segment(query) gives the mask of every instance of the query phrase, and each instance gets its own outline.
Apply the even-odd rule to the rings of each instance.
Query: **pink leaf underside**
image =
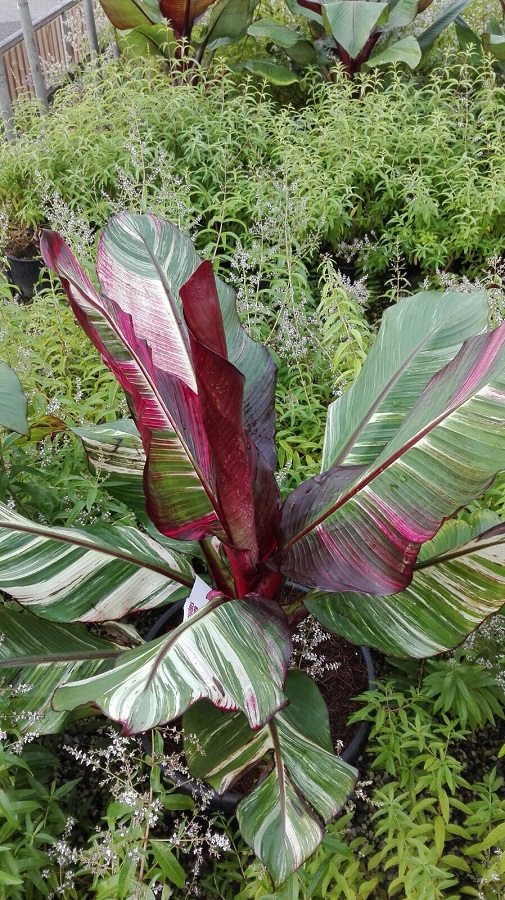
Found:
[[[254,504],[248,454],[248,443],[242,420],[244,377],[227,359],[226,342],[213,271],[210,263],[203,263],[181,289],[180,294],[189,331],[191,352],[204,428],[212,451],[215,465],[217,494],[221,521],[228,534],[230,543],[238,549],[250,551],[252,563],[257,562],[258,554],[255,530]]]
[[[184,317],[188,327],[196,339],[223,359],[228,360],[226,339],[214,272],[210,261],[203,261],[179,291],[183,306]]]
[[[307,585],[329,590],[343,590],[385,595],[398,592],[410,583],[420,546],[435,535],[443,521],[483,492],[503,465],[500,456],[492,446],[503,439],[505,396],[505,324],[492,333],[479,335],[467,341],[453,360],[432,378],[394,438],[371,466],[337,466],[301,484],[288,498],[282,510],[278,553],[275,562],[282,573]],[[460,433],[465,435],[465,441],[456,439]],[[489,411],[486,404],[494,404]]]
[[[63,240],[56,233],[44,232],[41,242],[41,251],[46,264],[60,276],[75,315],[85,332],[99,350],[104,360],[126,392],[131,395],[136,413],[136,420],[147,457],[144,481],[148,514],[162,533],[182,539],[193,540],[212,534],[223,540],[225,536],[217,515],[216,487],[210,449],[205,435],[197,396],[191,388],[177,377],[158,368],[153,361],[150,347],[135,335],[131,316],[123,311],[115,302],[98,294]],[[182,483],[196,474],[201,490],[192,492],[173,490],[178,480]],[[174,456],[180,460],[180,469],[174,461]]]
[[[243,377],[233,365],[223,363],[227,356],[226,340],[213,270],[210,262],[204,262],[180,290],[186,321],[192,335],[192,354],[205,428],[217,463],[218,475],[218,494],[224,510],[224,520],[231,523],[239,510],[246,529],[241,543],[236,536],[233,542],[237,547],[250,549],[253,562],[258,554],[251,539],[255,531],[259,544],[259,558],[264,558],[273,549],[280,506],[278,487],[271,469],[254,443],[244,431],[241,412],[243,405]],[[209,385],[213,385],[212,391],[207,390]]]

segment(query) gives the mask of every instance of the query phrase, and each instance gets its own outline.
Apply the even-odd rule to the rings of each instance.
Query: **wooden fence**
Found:
[[[64,6],[56,9],[34,24],[35,40],[45,79],[46,85],[49,90],[61,80],[61,73],[67,71],[72,65],[81,61],[86,53],[86,32],[81,0],[70,0]],[[29,97],[34,97],[34,91],[27,51],[22,31],[19,31],[0,44],[0,53],[2,54],[10,100],[14,102],[23,94]]]
[[[47,110],[47,94],[64,81],[69,71],[90,55],[98,54],[98,45],[92,0],[67,0],[61,3],[45,16],[32,23],[28,8],[27,0],[21,0],[18,4],[22,29],[0,43],[0,103],[5,135],[10,141],[15,138],[12,123],[12,105],[22,96],[37,97]]]

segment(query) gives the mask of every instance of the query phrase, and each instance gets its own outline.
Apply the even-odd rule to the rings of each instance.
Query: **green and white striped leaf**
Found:
[[[22,732],[52,733],[58,731],[68,717],[68,713],[56,712],[50,707],[54,690],[71,678],[88,677],[106,669],[123,651],[115,645],[87,632],[81,625],[60,625],[45,621],[31,613],[16,606],[8,606],[0,603],[0,681],[12,694],[9,704],[11,711],[17,715]]]
[[[6,363],[0,363],[0,425],[17,433],[29,436],[30,429],[27,417],[27,401],[22,386],[16,373]]]
[[[219,598],[212,601],[168,635],[125,653],[115,668],[108,673],[66,685],[58,690],[53,701],[55,710],[73,709],[82,704],[93,703],[100,707],[109,717],[121,723],[125,733],[141,732],[175,719],[199,699],[208,699],[219,708],[244,712],[252,728],[262,727],[286,701],[282,688],[291,648],[289,626],[281,609],[260,598],[244,600],[227,600]]]
[[[133,420],[123,419],[101,425],[76,427],[71,429],[82,441],[92,471],[101,475],[106,472],[108,476],[105,486],[111,495],[123,502],[143,519],[146,515],[146,502],[143,486],[143,473],[146,460],[141,437]]]
[[[469,524],[459,518],[446,522],[434,538],[423,546],[411,584],[401,592],[388,598],[348,592],[328,594],[311,592],[304,603],[324,626],[356,643],[375,646],[387,654],[420,658],[436,654],[457,646],[489,616],[499,611],[505,603],[505,523],[492,513],[483,510]]]
[[[456,291],[443,294],[436,292],[421,292],[412,297],[403,299],[385,311],[379,331],[356,382],[329,407],[323,453],[322,472],[336,465],[363,465],[372,463],[394,435],[433,375],[454,358],[464,340],[486,329],[488,309],[485,291],[470,294]]]
[[[19,515],[4,504],[0,504],[0,588],[30,610],[47,619],[63,622],[81,621],[88,622],[120,618],[129,612],[152,608],[187,596],[194,580],[192,568],[185,558],[134,528],[102,524],[79,528],[66,529],[39,525]]]
[[[374,29],[383,22],[387,21],[389,4],[385,2],[368,2],[368,0],[338,0],[338,2],[329,2],[322,5],[323,17],[326,29],[353,59],[357,57],[363,48]]]
[[[415,37],[409,36],[389,46],[366,61],[366,67],[372,67],[391,64],[398,62],[405,63],[412,69],[416,68],[421,60],[422,54],[418,43]]]
[[[183,324],[180,291],[201,263],[192,241],[169,222],[149,215],[138,216],[125,213],[111,219],[101,235],[97,271],[102,286],[109,297],[117,297],[122,308],[132,316],[137,335],[145,339],[153,349],[153,361],[164,371],[177,375],[194,391],[196,386],[193,368],[185,342],[187,330]],[[244,427],[270,464],[275,468],[274,431],[275,417],[271,410],[275,387],[275,365],[265,347],[251,339],[242,327],[237,313],[235,290],[216,276],[216,285],[222,314],[229,360],[245,376],[244,411]],[[155,317],[153,313],[153,297],[157,300]]]
[[[355,783],[357,771],[335,755],[331,742],[327,709],[317,687],[306,674],[296,670],[287,673],[285,691],[290,701],[260,733],[250,731],[243,716],[222,714],[205,704],[198,704],[184,716],[185,731],[195,735],[198,740],[185,742],[185,750],[191,772],[199,777],[204,777],[220,792],[226,790],[232,781],[270,750],[273,754],[275,769],[238,805],[237,816],[242,834],[268,869],[275,883],[280,884],[312,854],[321,841],[324,833],[323,824],[335,816],[346,800]]]

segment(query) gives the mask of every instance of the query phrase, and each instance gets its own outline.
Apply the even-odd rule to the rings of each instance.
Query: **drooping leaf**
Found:
[[[388,3],[384,2],[368,2],[368,0],[338,0],[338,2],[328,2],[323,5],[323,17],[328,31],[350,56],[354,60],[360,53],[374,29],[383,21],[387,21]]]
[[[173,58],[176,51],[176,43],[173,31],[164,23],[156,23],[158,24],[138,26],[132,30],[117,33],[117,43],[122,53],[131,58],[143,58],[151,56],[158,57],[169,60]]]
[[[27,401],[22,386],[16,373],[5,363],[0,363],[0,425],[17,433],[29,436],[30,429],[27,417]]]
[[[290,11],[294,15],[303,15],[308,19],[315,22],[319,25],[323,25],[322,4],[316,0],[294,0],[286,0],[286,3]]]
[[[479,65],[482,61],[483,55],[483,50],[482,43],[479,37],[461,16],[458,16],[454,22],[458,43],[462,50],[470,54],[470,58],[473,64]]]
[[[301,38],[297,43],[288,48],[285,49],[286,55],[297,64],[304,67],[309,66],[316,65],[319,60],[318,51],[312,42]]]
[[[68,717],[67,713],[56,712],[50,707],[54,690],[69,679],[91,676],[109,667],[122,651],[119,647],[94,635],[89,634],[82,626],[68,625],[64,627],[46,621],[19,607],[4,605],[0,604],[0,681],[12,695],[9,701],[9,708],[16,716],[22,733],[33,732],[43,734],[57,732]]]
[[[424,55],[429,50],[440,35],[463,11],[471,0],[455,0],[444,8],[435,21],[421,34],[416,37]]]
[[[17,668],[22,666],[49,665],[83,662],[103,662],[117,659],[123,652],[119,647],[90,633],[81,625],[68,624],[64,625],[46,621],[28,611],[10,607],[3,604],[0,608],[0,628],[3,638],[0,644],[0,669]]]
[[[368,59],[365,65],[371,67],[386,65],[397,62],[401,62],[406,64],[412,69],[416,68],[421,60],[422,54],[417,39],[411,35],[401,40],[388,46],[387,48]]]
[[[169,634],[123,654],[116,667],[108,673],[66,685],[58,690],[53,701],[55,710],[72,709],[84,703],[95,703],[111,718],[121,723],[125,733],[141,732],[176,718],[199,699],[207,698],[219,708],[243,711],[252,727],[257,728],[265,724],[286,701],[282,688],[291,648],[289,627],[282,611],[269,602],[250,597],[246,600],[214,599]]]
[[[467,341],[454,359],[432,379],[395,435],[370,467],[338,466],[300,485],[285,501],[281,519],[280,552],[274,561],[285,575],[311,586],[329,590],[357,591],[381,595],[399,592],[409,584],[420,546],[434,536],[443,521],[482,493],[503,465],[505,443],[505,365],[505,325],[491,333],[475,336]]]
[[[267,39],[281,47],[286,48],[292,47],[299,41],[301,36],[298,32],[271,19],[258,19],[248,27],[247,33],[251,36],[262,39]]]
[[[323,471],[338,465],[362,465],[372,463],[398,430],[417,399],[433,376],[457,354],[464,340],[486,329],[488,312],[486,295],[484,291],[477,293],[449,292],[442,295],[436,292],[421,292],[412,297],[403,299],[387,310],[384,314],[379,331],[356,382],[329,406],[328,412],[322,462]]]
[[[107,474],[108,477],[104,485],[109,492],[131,509],[143,520],[146,515],[146,503],[143,488],[143,472],[146,460],[141,438],[133,420],[123,419],[99,425],[74,427],[71,429],[82,441],[92,471],[101,475]]]
[[[191,773],[205,778],[220,792],[226,790],[234,779],[268,752],[272,750],[275,768],[238,806],[237,815],[242,834],[268,869],[276,884],[280,884],[317,848],[324,834],[323,824],[333,818],[347,799],[357,776],[356,770],[336,757],[331,742],[327,709],[317,687],[306,674],[296,670],[287,673],[285,691],[291,703],[276,714],[269,724],[259,733],[250,730],[243,716],[222,714],[205,704],[199,704],[185,714],[185,731],[196,736],[197,740],[184,743]]]
[[[269,82],[281,86],[286,86],[298,82],[299,78],[297,74],[286,67],[267,60],[252,59],[233,66],[233,71],[247,71],[252,74],[257,75]]]
[[[132,611],[152,608],[187,596],[194,580],[194,573],[185,558],[132,527],[100,524],[79,528],[66,529],[39,525],[19,515],[4,504],[0,504],[0,588],[26,607],[46,619],[63,622],[82,621],[103,621],[121,617]]]
[[[158,0],[99,0],[104,11],[114,27],[121,30],[128,29],[133,29],[139,26],[149,25],[163,22],[163,17],[159,9]]]
[[[305,599],[305,604],[324,626],[354,642],[372,645],[391,655],[419,658],[436,654],[458,645],[487,617],[498,611],[505,602],[505,525],[492,513],[481,511],[469,525],[459,518],[445,523],[435,537],[423,546],[412,582],[405,590],[392,597],[380,597],[362,594],[313,592]]]

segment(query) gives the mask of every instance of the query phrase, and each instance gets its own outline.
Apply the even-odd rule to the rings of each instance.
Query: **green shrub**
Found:
[[[173,86],[153,68],[114,63],[104,68],[100,81],[77,82],[58,92],[52,115],[41,121],[24,116],[25,135],[14,145],[0,150],[0,206],[24,222],[38,224],[47,219],[71,238],[75,250],[93,244],[95,229],[120,208],[166,214],[188,231],[198,223],[198,250],[217,258],[222,274],[234,273],[246,283],[248,300],[255,278],[254,299],[264,306],[269,281],[276,287],[266,305],[281,304],[291,292],[297,305],[311,297],[322,247],[339,256],[355,253],[360,270],[388,279],[399,255],[407,262],[409,277],[419,278],[438,269],[464,271],[474,276],[503,245],[505,196],[504,91],[488,66],[478,72],[452,55],[451,66],[408,79],[394,71],[382,85],[377,75],[364,75],[356,87],[339,77],[334,85],[306,77],[304,106],[295,108],[274,103],[269,89],[218,70],[201,85]],[[370,284],[380,294],[385,286]],[[294,270],[289,258],[299,260]]]

